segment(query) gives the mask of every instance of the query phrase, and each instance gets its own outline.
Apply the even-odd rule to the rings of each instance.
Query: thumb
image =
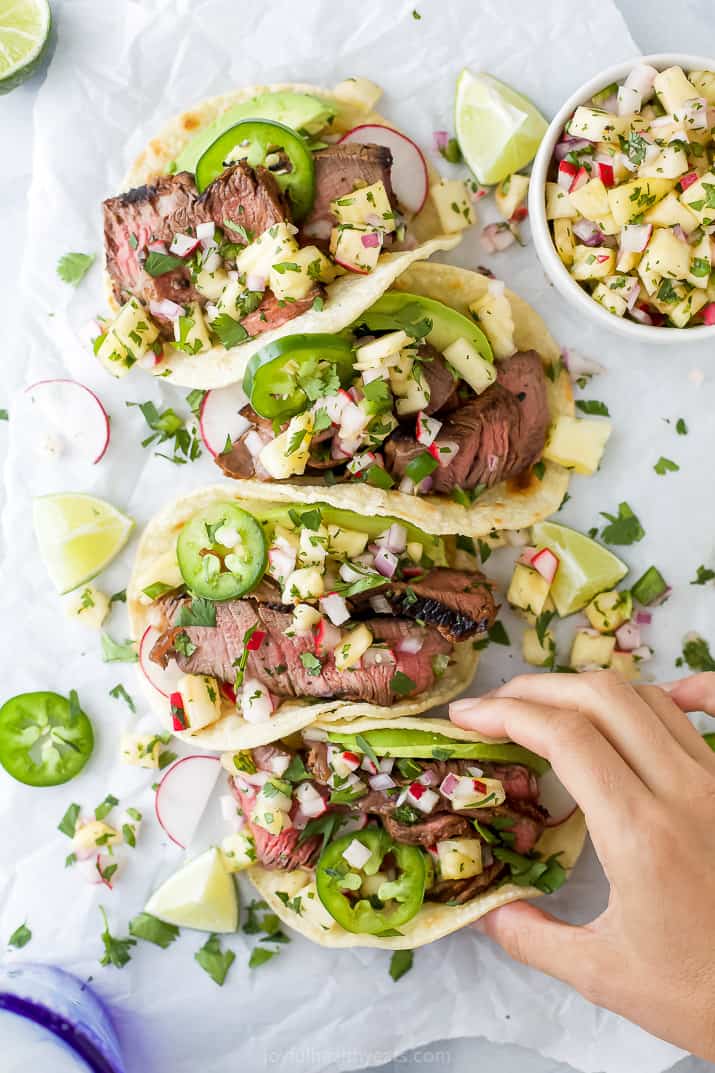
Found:
[[[605,953],[596,934],[588,928],[567,924],[527,901],[515,901],[493,910],[476,922],[475,927],[496,942],[515,960],[568,983],[589,997],[599,989],[599,980],[606,984],[611,970],[606,965]]]
[[[669,694],[671,698],[682,710],[687,712],[702,711],[715,716],[715,672],[705,672],[697,674],[672,682],[661,685]]]

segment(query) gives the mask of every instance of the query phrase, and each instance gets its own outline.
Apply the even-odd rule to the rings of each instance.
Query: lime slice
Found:
[[[238,899],[236,886],[232,877],[225,869],[220,852],[213,847],[172,875],[152,896],[146,906],[146,911],[164,921],[178,926],[216,933],[227,933],[236,931],[238,921]]]
[[[458,77],[456,91],[456,134],[465,160],[480,182],[489,185],[496,184],[511,174],[525,167],[533,158],[548,126],[547,122],[531,102],[507,85],[484,73],[475,74],[465,68]]]
[[[133,520],[105,501],[82,493],[63,493],[36,497],[33,503],[33,522],[41,556],[56,589],[61,594],[69,592],[97,575],[123,548],[133,527]]]
[[[48,0],[0,0],[0,94],[9,92],[32,75],[42,61],[50,39],[51,23],[51,14]]]
[[[551,522],[542,522],[534,525],[532,529],[534,544],[539,548],[549,548],[559,559],[559,565],[549,593],[561,618],[584,608],[595,595],[616,585],[628,571],[628,567],[611,552],[600,544],[577,531]]]

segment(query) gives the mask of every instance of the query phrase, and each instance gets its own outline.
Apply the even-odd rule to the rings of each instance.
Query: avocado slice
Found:
[[[354,326],[372,331],[393,331],[401,329],[412,335],[410,328],[427,317],[433,326],[424,338],[440,352],[461,337],[467,339],[485,360],[493,363],[493,353],[488,340],[479,327],[469,318],[438,301],[406,292],[388,291],[361,316]]]
[[[330,101],[305,94],[286,90],[261,94],[247,101],[236,104],[228,109],[207,126],[201,129],[182,149],[175,159],[176,170],[194,172],[199,159],[212,143],[230,127],[245,119],[264,119],[279,122],[299,132],[316,133],[334,117],[338,108]]]
[[[444,541],[441,537],[430,535],[411,523],[388,516],[365,516],[352,511],[334,507],[324,503],[302,504],[271,504],[260,501],[250,501],[241,505],[265,525],[279,525],[290,529],[294,524],[289,512],[293,511],[299,516],[319,509],[322,517],[322,523],[366,533],[372,538],[379,536],[393,523],[403,525],[407,531],[408,542],[419,542],[434,565],[441,566],[447,565],[447,561]]]
[[[527,749],[514,743],[472,742],[455,739],[437,732],[389,728],[367,731],[364,735],[345,734],[338,732],[328,732],[328,740],[357,753],[365,753],[358,738],[363,739],[373,750],[377,756],[422,759],[471,759],[501,763],[515,763],[524,764],[540,776],[551,767],[548,761]]]

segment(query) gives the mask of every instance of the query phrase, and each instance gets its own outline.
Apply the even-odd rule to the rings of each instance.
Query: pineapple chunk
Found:
[[[715,221],[715,173],[711,170],[702,176],[681,195],[681,199],[688,209],[692,211],[701,225],[708,226]]]
[[[531,627],[535,627],[539,616],[529,611],[521,609],[515,609],[520,617]],[[545,602],[541,613],[548,612],[555,612],[556,609],[550,594]]]
[[[657,272],[651,271],[642,258],[638,265],[637,272],[647,292],[651,298],[655,295],[659,288],[662,278]]]
[[[646,212],[644,216],[645,223],[661,227],[669,227],[680,225],[687,234],[698,228],[698,219],[683,203],[675,192],[671,191],[661,201]]]
[[[681,328],[686,327],[691,319],[706,305],[708,300],[706,292],[700,289],[694,289],[684,298],[669,310],[669,314],[670,319],[675,326]]]
[[[544,458],[562,465],[578,473],[590,475],[596,472],[601,461],[605,447],[611,432],[611,422],[607,419],[581,419],[560,415],[551,427],[547,443],[543,453]]]
[[[638,267],[643,253],[633,252],[620,252],[616,266],[616,271],[620,273],[629,273]]]
[[[359,188],[331,202],[331,209],[339,224],[352,224],[377,226],[389,233],[396,229],[395,215],[383,182],[379,180],[373,184]]]
[[[159,769],[159,758],[162,746],[161,738],[157,735],[139,735],[127,734],[121,738],[120,754],[122,762],[130,765],[148,769]]]
[[[496,380],[496,371],[493,363],[486,360],[467,339],[459,338],[447,346],[443,353],[445,359],[478,395],[486,390]],[[490,330],[487,334],[491,338],[492,314],[492,304],[473,303],[469,310],[476,313],[476,307],[479,306],[480,316],[486,318],[481,323],[486,327],[489,322]],[[509,323],[513,333],[513,323],[509,306]],[[514,353],[513,335],[509,354]],[[505,348],[509,349],[505,342]]]
[[[424,547],[422,543],[417,541],[407,542],[406,549],[406,553],[412,562],[417,564],[422,560],[424,553]]]
[[[661,277],[680,280],[686,278],[690,272],[691,250],[688,243],[677,238],[671,229],[661,228],[655,228],[644,254],[642,265],[646,272]]]
[[[210,302],[217,302],[229,284],[230,280],[227,272],[222,268],[217,268],[214,272],[209,272],[205,269],[201,269],[197,275],[194,284],[196,290]]]
[[[509,220],[526,198],[529,185],[529,177],[515,172],[498,184],[495,193],[495,200],[497,209],[505,220]]]
[[[303,634],[309,634],[321,621],[323,616],[319,610],[310,604],[300,603],[294,607],[293,614],[293,627],[296,633]]]
[[[186,674],[179,680],[178,689],[183,702],[184,714],[188,730],[195,731],[212,724],[221,718],[221,697],[219,687],[215,678],[205,675],[198,675]]]
[[[69,596],[65,602],[65,611],[68,616],[77,618],[85,625],[96,630],[100,628],[109,610],[110,602],[106,594],[90,585],[78,590]]]
[[[276,263],[271,267],[268,279],[268,286],[278,300],[302,301],[315,286],[320,277],[322,262],[330,263],[317,248],[312,246],[301,249],[285,261]]]
[[[627,303],[621,291],[613,288],[613,286],[606,281],[597,285],[592,292],[592,298],[613,314],[620,317],[624,316],[627,309]],[[609,277],[612,279],[624,278],[622,277]]]
[[[691,269],[687,279],[690,284],[703,290],[707,289],[712,267],[711,240],[709,235],[704,234],[702,238],[692,249]]]
[[[332,555],[339,557],[354,558],[363,553],[369,540],[369,533],[343,528],[336,525],[329,525],[328,530],[330,551]]]
[[[482,857],[482,845],[479,838],[448,839],[437,843],[437,853],[441,878],[447,880],[465,879],[481,874],[483,870]]]
[[[305,567],[293,571],[286,579],[282,596],[283,601],[288,604],[306,600],[317,599],[324,595],[325,589],[323,575],[317,567]]]
[[[675,179],[657,178],[643,179],[637,178],[618,186],[614,186],[607,191],[611,214],[617,223],[621,227],[648,210],[667,195],[675,185]]]
[[[146,355],[158,336],[158,328],[150,318],[146,310],[135,298],[131,298],[122,308],[108,329],[106,335],[97,352],[97,358],[113,376],[119,378],[125,375],[134,364]]]
[[[715,105],[715,72],[711,71],[694,71],[689,73],[689,80],[696,90],[696,96],[705,98],[710,104]]]
[[[697,89],[687,78],[682,68],[678,66],[673,66],[658,73],[654,80],[654,88],[661,102],[667,113],[675,112],[686,102],[699,96]]]
[[[555,646],[555,640],[552,631],[548,630],[544,631],[544,644],[540,642],[536,629],[530,627],[524,631],[522,639],[522,657],[530,665],[539,667],[550,666],[554,658]]]
[[[613,274],[615,267],[615,251],[609,247],[592,247],[577,245],[574,251],[574,264],[571,271],[573,278],[580,281],[592,279],[601,279]]]
[[[426,409],[429,403],[430,396],[429,387],[419,365],[414,365],[412,376],[403,384],[399,384],[399,391],[393,382],[393,388],[398,396],[396,400],[396,409],[398,416],[405,417]]]
[[[570,656],[570,666],[576,670],[583,670],[593,667],[609,667],[616,642],[615,637],[594,633],[588,630],[576,630]]]
[[[685,174],[689,169],[688,159],[683,149],[676,145],[668,145],[664,147],[658,156],[651,161],[644,161],[640,167],[638,173],[640,177],[676,179]]]
[[[340,671],[349,670],[357,665],[366,651],[370,648],[373,642],[373,635],[366,625],[361,624],[352,630],[344,633],[341,641],[334,653],[336,669]]]
[[[430,187],[429,195],[437,213],[441,225],[447,233],[456,232],[466,229],[476,223],[476,213],[470,198],[466,183],[461,180],[443,179]]]
[[[233,873],[246,869],[256,862],[255,842],[251,834],[240,831],[232,834],[224,838],[221,843],[221,852],[226,872]]]
[[[525,564],[516,563],[507,594],[507,601],[512,606],[539,616],[543,610],[549,593],[550,584],[544,577],[535,570]]]
[[[608,590],[598,594],[587,606],[584,612],[592,627],[601,633],[609,633],[613,632],[632,618],[633,604],[631,593],[627,591]]]
[[[608,144],[619,144],[619,134],[624,134],[629,124],[629,116],[618,116],[602,110],[579,105],[568,126],[569,133],[575,137],[597,142],[604,142]]]
[[[601,217],[610,216],[610,210],[607,189],[600,178],[594,178],[569,195],[572,203],[581,215],[589,220],[594,221]]]
[[[640,679],[640,671],[639,662],[632,652],[628,652],[614,651],[611,657],[610,668],[618,672],[627,681],[636,681]]]
[[[73,848],[79,857],[87,857],[108,846],[120,844],[123,839],[122,833],[104,822],[99,820],[92,820],[76,828],[73,839]]]
[[[383,94],[381,87],[368,79],[361,77],[352,77],[342,81],[334,87],[333,95],[337,100],[354,106],[361,114],[366,115],[373,111]]]
[[[331,230],[330,243],[330,252],[337,264],[346,269],[361,274],[369,274],[376,266],[382,251],[383,231],[379,228],[350,224],[341,224]]]
[[[570,267],[573,263],[574,257],[575,242],[573,228],[571,221],[566,218],[562,218],[554,220],[554,242],[559,256],[566,267]]]
[[[327,553],[328,535],[327,527],[320,525],[316,531],[306,528],[301,529],[299,539],[298,560],[301,566],[308,566],[313,565],[320,566],[325,563]]]
[[[259,460],[272,479],[286,479],[295,474],[303,474],[308,462],[314,419],[310,410],[292,417],[286,430],[263,446],[259,454]]]
[[[563,218],[574,219],[579,215],[575,207],[572,203],[569,194],[555,182],[546,182],[546,216],[548,220],[565,219]]]
[[[490,343],[495,358],[502,359],[509,357],[516,351],[514,336],[515,328],[510,302],[503,288],[495,285],[491,280],[486,292],[469,306],[470,313],[477,318]],[[456,366],[465,379],[470,383],[465,364],[465,373]],[[473,373],[477,382],[481,382],[475,365]],[[484,390],[475,386],[476,391]],[[489,372],[482,370],[483,375]],[[456,348],[456,343],[450,345]],[[482,357],[479,362],[485,362]]]
[[[292,822],[287,812],[281,810],[268,802],[260,805],[258,799],[250,817],[251,824],[258,826],[272,835],[280,835],[283,831],[292,827]]]
[[[300,248],[294,236],[298,231],[291,223],[281,222],[271,226],[241,251],[236,260],[237,269],[241,275],[254,274],[267,279],[271,268],[274,264],[291,260]],[[224,310],[235,317],[235,311]]]
[[[357,347],[354,352],[355,356],[354,364],[355,368],[361,371],[379,368],[393,364],[403,348],[412,343],[413,339],[401,330],[389,332],[370,342]]]
[[[174,334],[176,347],[190,354],[202,353],[212,348],[212,343],[208,333],[208,326],[202,309],[198,302],[192,302],[186,308],[186,313],[177,318],[174,323]]]

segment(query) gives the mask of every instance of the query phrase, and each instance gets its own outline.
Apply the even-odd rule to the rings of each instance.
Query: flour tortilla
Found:
[[[223,387],[240,380],[253,353],[270,342],[289,334],[322,332],[335,333],[347,327],[388,289],[396,277],[415,260],[429,258],[434,252],[449,250],[459,243],[461,234],[443,234],[434,206],[429,197],[420,213],[410,221],[410,230],[420,244],[414,250],[383,254],[374,272],[364,276],[353,274],[341,277],[327,287],[323,311],[309,310],[278,328],[261,334],[230,350],[218,346],[195,356],[171,349],[166,358],[152,368],[150,372],[183,387],[205,389]],[[196,134],[234,105],[268,92],[290,91],[327,99],[338,107],[332,129],[343,134],[359,124],[377,124],[397,128],[377,112],[363,112],[353,104],[339,98],[340,87],[330,90],[308,84],[281,83],[269,85],[255,85],[210,98],[171,119],[140,153],[124,179],[123,189],[127,190],[154,181],[167,170],[179,153]],[[105,289],[109,305],[115,313],[119,307],[112,293],[111,279],[105,271]],[[438,181],[439,175],[427,164],[430,183]]]
[[[400,935],[384,937],[351,933],[336,923],[327,930],[310,915],[297,914],[278,893],[288,895],[288,901],[300,894],[305,904],[305,894],[314,892],[314,872],[304,869],[287,872],[266,869],[256,865],[245,872],[259,893],[285,925],[321,946],[341,948],[354,947],[376,947],[386,949],[412,949],[425,945],[474,922],[495,908],[513,901],[540,896],[544,892],[532,887],[524,887],[508,882],[482,893],[463,905],[453,906],[425,901],[417,915],[399,929]],[[580,856],[585,841],[586,827],[583,813],[577,809],[565,822],[545,830],[535,849],[545,858],[560,852],[559,861],[569,873]],[[479,735],[456,727],[445,720],[429,718],[397,718],[390,724],[396,729],[414,729],[434,731],[461,740],[480,741]],[[333,732],[339,727],[347,733],[364,733],[384,725],[371,717],[345,725],[320,722],[316,726]]]
[[[440,535],[458,534],[479,537],[496,530],[515,530],[525,528],[553,514],[559,507],[568,488],[569,471],[557,464],[545,461],[541,480],[532,472],[524,483],[519,480],[500,483],[482,494],[474,504],[466,508],[445,496],[431,495],[415,496],[358,483],[322,484],[319,478],[303,478],[284,485],[279,482],[239,481],[242,495],[280,502],[312,502],[318,498],[331,505],[369,515],[389,515],[414,524],[431,534]],[[517,350],[533,349],[540,354],[545,368],[557,369],[555,379],[546,379],[548,399],[552,420],[561,415],[574,415],[574,403],[570,378],[560,363],[560,350],[541,318],[522,298],[507,289],[505,293],[511,307]],[[406,269],[393,284],[393,288],[437,300],[470,317],[468,306],[484,295],[490,280],[481,274],[443,264],[419,262]]]
[[[352,720],[367,716],[380,721],[414,715],[447,702],[469,687],[477,668],[479,657],[470,640],[455,646],[453,661],[431,690],[413,698],[382,707],[363,702],[332,700],[311,702],[294,700],[282,703],[277,713],[266,723],[250,723],[243,719],[229,701],[223,700],[223,717],[214,724],[196,732],[182,731],[175,736],[197,748],[220,751],[245,749],[272,742],[304,728],[318,720]],[[238,505],[250,510],[252,502],[236,488],[236,482],[213,485],[185,496],[168,506],[148,524],[141,537],[127,593],[127,604],[133,636],[139,641],[154,619],[153,604],[145,602],[142,590],[158,578],[152,567],[175,547],[177,536],[187,520],[216,500],[234,500]],[[149,683],[139,667],[140,678],[151,704],[167,730],[172,730],[169,701]],[[314,495],[309,502],[322,501],[322,496]]]

